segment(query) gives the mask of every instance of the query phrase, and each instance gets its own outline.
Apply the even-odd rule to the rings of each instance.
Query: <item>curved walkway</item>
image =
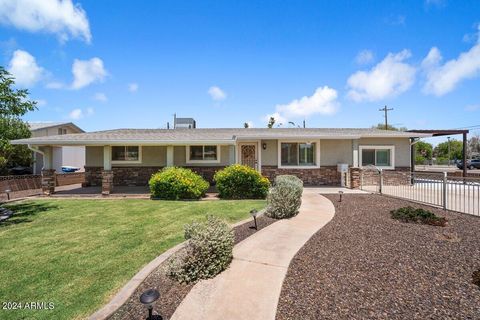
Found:
[[[234,258],[229,268],[215,278],[197,283],[179,306],[171,319],[179,320],[192,319],[226,319],[233,320],[237,319],[262,320],[275,319],[277,306],[283,282],[290,262],[299,249],[307,242],[309,238],[333,218],[335,209],[332,203],[326,198],[319,194],[320,188],[305,188],[302,198],[302,203],[299,214],[294,218],[279,221],[261,230],[238,244],[233,251]]]

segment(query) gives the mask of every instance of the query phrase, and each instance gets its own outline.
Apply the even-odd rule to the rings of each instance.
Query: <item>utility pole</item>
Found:
[[[450,139],[452,138],[448,137],[447,136],[448,144],[448,166],[450,166],[451,153],[450,144]]]
[[[391,111],[395,109],[391,108],[387,108],[387,107],[385,104],[384,108],[379,109],[379,111],[383,111],[385,114],[384,113],[385,123],[385,130],[388,130],[388,111]]]

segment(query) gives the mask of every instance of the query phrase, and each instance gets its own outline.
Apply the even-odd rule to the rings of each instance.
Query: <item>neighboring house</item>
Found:
[[[376,129],[308,128],[240,128],[230,129],[123,129],[32,138],[13,141],[14,144],[28,144],[50,156],[54,147],[61,146],[86,146],[86,186],[102,185],[103,192],[108,194],[114,185],[146,185],[152,173],[166,166],[178,166],[190,168],[211,181],[216,171],[231,164],[240,163],[253,167],[272,180],[276,176],[282,174],[293,174],[298,176],[308,185],[339,185],[341,176],[337,171],[337,164],[346,164],[350,167],[359,168],[372,165],[385,169],[402,171],[409,170],[411,165],[411,141],[416,138],[432,136],[431,134],[380,130]]]
[[[83,171],[85,164],[85,146],[52,146],[52,168],[61,173],[62,166],[66,166],[79,167]],[[28,122],[32,134],[32,138],[71,134],[83,133],[86,132],[71,122]],[[43,155],[34,151],[34,155],[33,174],[40,174],[44,164]]]

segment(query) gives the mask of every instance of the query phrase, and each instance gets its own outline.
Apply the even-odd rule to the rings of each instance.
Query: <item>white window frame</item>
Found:
[[[221,161],[221,147],[220,145],[210,144],[203,144],[201,145],[191,145],[186,146],[186,163],[189,164],[193,164],[198,163],[196,164],[202,163],[209,164],[220,163]],[[203,148],[203,153],[204,151],[204,147],[207,146],[214,146],[216,147],[217,155],[217,159],[215,160],[190,160],[190,147],[192,146],[202,146]]]
[[[320,168],[320,140],[278,140],[277,152],[278,152],[277,158],[278,168],[281,169],[315,169]],[[296,143],[300,144],[307,143],[315,143],[316,148],[315,149],[315,164],[313,165],[301,165],[283,166],[281,162],[281,144],[284,143]]]
[[[391,145],[360,145],[359,148],[359,165],[362,169],[364,167],[363,164],[362,157],[363,153],[363,149],[375,150],[375,164],[376,162],[376,151],[379,150],[386,150],[384,149],[390,150],[390,166],[380,166],[374,165],[377,167],[383,169],[395,169],[395,146]]]
[[[112,145],[111,158],[111,163],[114,164],[138,164],[142,163],[142,146],[138,145]],[[139,151],[139,155],[138,160],[113,160],[113,147],[138,147]]]

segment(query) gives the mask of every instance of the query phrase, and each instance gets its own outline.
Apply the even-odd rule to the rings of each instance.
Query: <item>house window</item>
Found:
[[[138,146],[113,146],[112,149],[112,161],[139,161],[140,157],[140,147]]]
[[[218,146],[214,145],[204,145],[202,146],[190,146],[189,145],[187,154],[188,158],[188,162],[217,162],[219,161],[219,157]]]
[[[394,166],[393,162],[394,156],[394,146],[361,146],[361,166],[367,166],[371,165],[379,167],[388,168],[393,168]]]
[[[63,128],[58,128],[58,135],[62,135],[67,134],[67,129]]]
[[[281,142],[281,151],[280,160],[281,166],[316,166],[316,143],[308,143],[286,142]]]

